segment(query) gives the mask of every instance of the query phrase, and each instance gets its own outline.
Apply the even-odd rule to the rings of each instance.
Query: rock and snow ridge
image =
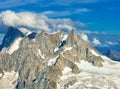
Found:
[[[103,67],[99,67],[101,68],[93,66],[92,64],[84,60],[81,60],[80,63],[76,63],[79,68],[80,69],[83,71],[78,74],[74,74],[72,73],[70,68],[66,67],[65,68],[62,72],[63,74],[60,78],[59,84],[58,84],[61,88],[59,89],[64,89],[66,85],[67,87],[67,89],[119,89],[120,87],[120,81],[119,83],[120,79],[119,77],[120,75],[120,63],[118,62],[111,61],[111,60],[103,56],[102,56],[106,61],[107,62],[103,63]],[[70,78],[74,78],[78,80],[77,81],[75,84],[71,85],[69,83],[65,83],[65,81],[69,81]],[[59,85],[64,84],[61,86]]]
[[[94,54],[94,55],[102,57],[104,61],[103,63],[103,67],[96,67],[92,65],[92,64],[87,61],[84,60],[84,59],[79,62],[75,63],[79,68],[80,69],[83,71],[78,74],[74,74],[72,73],[70,68],[69,67],[65,67],[63,71],[62,70],[63,75],[59,78],[62,80],[60,80],[58,85],[64,82],[65,84],[65,86],[64,83],[61,87],[61,89],[64,89],[65,87],[66,84],[67,87],[67,89],[94,89],[94,88],[97,89],[119,89],[120,87],[120,81],[119,83],[120,79],[119,77],[120,75],[120,65],[119,67],[120,63],[119,62],[113,61],[107,57],[103,55],[98,54],[98,53],[91,49],[92,54]],[[66,80],[69,81],[68,79],[70,78],[76,78],[78,80],[75,84],[71,85],[67,83],[67,86],[66,83],[65,82]]]
[[[5,70],[7,71],[0,80],[1,81],[2,79],[3,83],[7,83],[4,80],[6,76],[6,74],[9,70],[9,76],[12,78],[16,76],[17,76],[16,78],[16,82],[19,89],[25,89],[23,88],[29,89],[31,88],[36,89],[40,89],[38,88],[45,89],[49,89],[47,88],[54,89],[119,89],[120,87],[120,82],[119,84],[120,78],[119,79],[120,73],[120,63],[112,61],[108,58],[106,56],[102,55],[93,48],[86,43],[86,42],[79,40],[79,38],[73,39],[71,39],[73,35],[74,34],[69,35],[70,39],[66,39],[69,37],[67,35],[63,35],[60,39],[62,40],[54,40],[54,38],[60,37],[60,35],[56,37],[57,36],[53,35],[58,33],[51,34],[47,34],[47,35],[43,33],[43,39],[41,36],[37,38],[35,38],[31,40],[26,40],[21,43],[22,46],[19,46],[20,42],[25,39],[23,38],[16,38],[9,48],[9,52],[10,54],[15,53],[13,55],[1,54],[0,55],[0,62],[2,66],[0,66],[0,69]],[[99,67],[93,66],[93,64],[94,60],[98,60],[99,56],[100,57],[104,60],[102,62],[103,66]],[[15,81],[11,81],[10,83],[13,88],[11,88],[11,89],[15,89],[15,86],[11,83]],[[18,76],[13,73],[12,70],[19,74]],[[62,43],[63,41],[67,42],[63,45]],[[55,48],[56,48],[60,48],[56,51],[55,52]],[[88,57],[90,61],[91,59],[92,61],[93,62],[88,61]],[[76,72],[80,70],[82,72]],[[60,43],[55,43],[53,42],[58,42]],[[59,49],[61,51],[57,52]],[[11,87],[7,88],[5,89],[9,89]],[[78,42],[76,42],[76,39],[77,39]],[[1,89],[4,88],[3,86]],[[0,73],[1,75],[1,70]],[[1,83],[0,86],[1,88]]]

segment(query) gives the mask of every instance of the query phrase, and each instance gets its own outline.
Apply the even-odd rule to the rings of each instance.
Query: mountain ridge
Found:
[[[102,55],[93,48],[91,47],[89,43],[76,36],[75,31],[73,30],[67,35],[61,31],[54,34],[49,34],[43,31],[31,39],[30,40],[28,36],[23,37],[19,44],[19,48],[18,49],[13,51],[11,54],[6,51],[9,51],[9,48],[6,48],[6,50],[2,50],[0,54],[0,66],[1,72],[0,72],[2,76],[0,78],[1,78],[0,82],[2,81],[1,80],[6,78],[6,75],[10,77],[11,78],[15,77],[15,80],[9,82],[13,88],[11,89],[69,89],[81,80],[77,76],[81,75],[83,73],[84,67],[88,72],[87,67],[88,65],[88,68],[92,66],[92,68],[104,69],[105,63],[113,63],[115,62],[111,62],[111,60]],[[11,87],[7,86],[0,86],[3,89],[8,89]],[[84,64],[88,64],[86,66],[82,65],[85,61],[86,63]],[[110,86],[111,88],[116,87],[116,85],[114,86]],[[89,89],[89,88],[86,84],[87,89]],[[55,51],[56,47],[58,49]],[[0,84],[0,85],[4,83],[4,82]],[[105,72],[102,70],[101,70],[101,71]],[[110,85],[109,82],[108,85]],[[8,75],[6,74],[9,73]],[[83,88],[78,88],[81,89]]]

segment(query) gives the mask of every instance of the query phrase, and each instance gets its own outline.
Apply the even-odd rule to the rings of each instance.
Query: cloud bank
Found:
[[[69,31],[73,29],[73,28],[76,29],[76,27],[85,27],[86,25],[84,23],[80,22],[72,21],[71,19],[65,18],[60,18],[52,19],[54,18],[49,18],[46,16],[40,13],[26,12],[21,12],[17,13],[13,11],[8,10],[8,11],[1,12],[0,15],[0,23],[1,23],[6,26],[11,26],[19,28],[25,28],[29,29],[33,31],[39,32],[43,30],[49,32],[53,32],[59,30],[64,30]]]
[[[87,8],[77,8],[73,10],[70,10],[72,9],[61,11],[44,11],[40,14],[52,17],[65,16],[74,15],[72,14],[84,13],[92,11],[91,10]]]
[[[86,34],[89,34],[87,35],[91,34],[100,35],[98,34],[105,35],[108,33],[98,31],[94,31],[86,30],[80,30],[79,32]]]
[[[79,3],[82,4],[80,3],[85,4],[96,3],[110,1],[108,0],[76,0],[78,1],[74,0],[53,0],[52,2],[48,2],[50,3],[46,6],[55,5],[61,5],[68,6],[72,4],[77,4]]]
[[[117,45],[118,43],[117,42],[107,41],[106,40],[106,44],[111,45]]]
[[[83,3],[85,4],[92,3],[103,2],[108,1],[110,0],[76,0],[78,1],[74,0],[46,0],[44,3],[44,0],[1,0],[0,3],[0,8],[8,8],[21,6],[31,4],[39,5],[41,7],[47,7],[55,5],[61,5],[68,6],[72,4],[76,4],[81,3],[79,4]]]

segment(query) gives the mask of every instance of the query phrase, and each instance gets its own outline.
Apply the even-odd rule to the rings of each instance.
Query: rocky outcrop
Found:
[[[103,59],[100,57],[97,57],[93,58],[93,62],[92,60],[93,65],[99,67],[104,66],[102,65]]]

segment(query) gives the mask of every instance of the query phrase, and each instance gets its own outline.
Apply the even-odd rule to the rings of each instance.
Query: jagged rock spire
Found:
[[[75,34],[75,30],[73,28],[68,36],[67,41],[67,46],[71,46],[75,45],[75,44],[77,41],[77,35]]]

